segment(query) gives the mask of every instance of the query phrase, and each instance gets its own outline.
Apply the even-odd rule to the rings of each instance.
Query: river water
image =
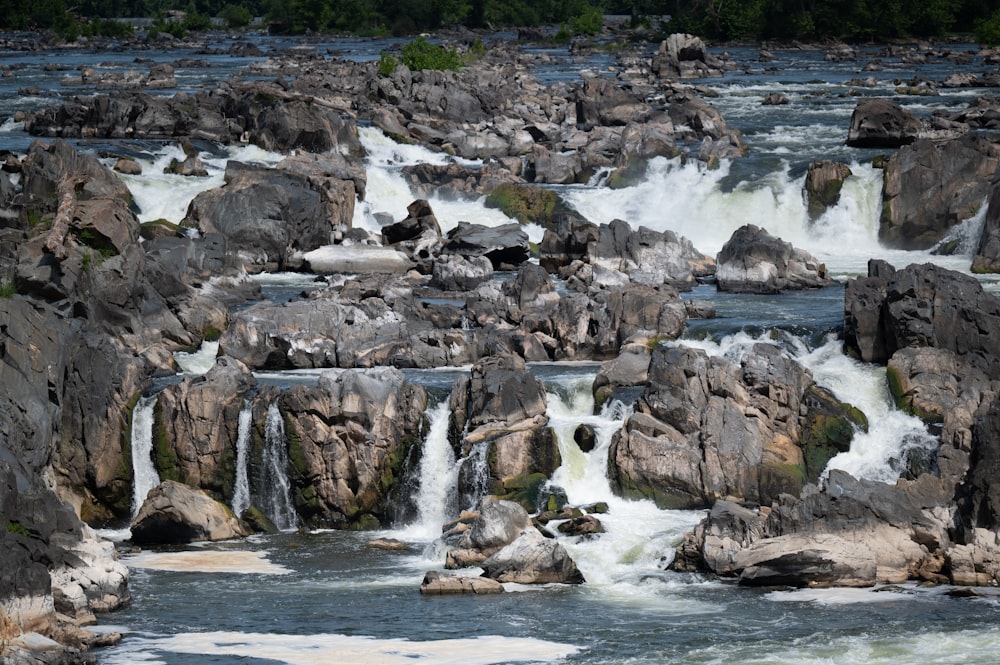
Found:
[[[384,532],[293,532],[160,552],[130,554],[132,606],[102,619],[98,630],[126,633],[120,645],[97,653],[100,663],[231,664],[519,663],[658,664],[995,663],[1000,652],[1000,596],[986,589],[982,598],[956,599],[944,588],[897,587],[871,590],[751,590],[725,581],[664,570],[683,534],[702,518],[698,511],[661,511],[648,502],[625,501],[612,495],[606,474],[607,446],[629,410],[626,404],[595,415],[590,390],[595,364],[532,365],[549,390],[548,409],[565,463],[552,478],[576,505],[607,501],[606,533],[591,539],[562,538],[588,582],[575,587],[508,585],[504,595],[422,598],[417,589],[425,572],[443,567],[444,552],[435,539],[441,524],[463,502],[454,489],[458,464],[444,443],[444,396],[460,369],[407,373],[433,395],[421,467],[412,486],[417,516]],[[655,160],[643,183],[613,192],[597,184],[557,188],[571,204],[595,223],[615,219],[685,234],[704,252],[714,255],[737,227],[751,222],[815,254],[840,281],[865,272],[868,258],[884,258],[899,266],[929,260],[967,273],[973,246],[960,256],[884,250],[876,241],[882,175],[867,164],[875,153],[843,146],[856,94],[891,97],[896,82],[920,74],[941,82],[950,72],[984,72],[979,58],[914,67],[869,46],[855,63],[827,63],[819,50],[776,51],[777,62],[759,63],[756,49],[730,49],[742,71],[699,83],[720,94],[711,100],[745,136],[752,154],[711,171],[681,160]],[[843,315],[843,284],[818,291],[767,297],[722,295],[705,285],[684,296],[715,301],[720,318],[691,323],[682,342],[735,360],[755,340],[780,344],[809,368],[820,383],[865,411],[873,426],[830,464],[856,475],[893,483],[906,452],[935,446],[922,424],[894,410],[886,394],[884,370],[845,358],[835,337]],[[43,65],[147,68],[135,58],[166,60],[197,56],[210,66],[177,70],[184,89],[226,76],[254,60],[224,54],[232,39],[219,37],[216,54],[182,50],[102,53],[72,50],[41,54],[0,51],[0,65],[11,65],[16,76],[0,80],[0,149],[23,151],[32,140],[8,116],[17,108],[36,108],[64,95],[88,92],[59,85],[67,72]],[[397,173],[404,164],[447,159],[413,146],[400,146],[370,128],[361,130],[368,157],[368,200],[358,204],[354,225],[374,229],[376,211],[401,217],[414,197]],[[214,149],[201,155],[211,175],[201,181],[159,174],[126,179],[144,218],[179,220],[196,192],[220,185],[227,158],[274,164],[281,156],[254,148]],[[816,159],[836,159],[853,165],[839,205],[814,222],[809,221],[801,191],[806,165]],[[479,203],[431,200],[445,231],[463,220],[493,225],[510,221]],[[938,96],[898,99],[917,114],[964,107],[984,90],[945,90]],[[354,40],[312,43],[314,52],[370,59],[389,43]],[[258,276],[270,298],[282,301],[313,285],[307,275]],[[151,143],[128,146],[150,175],[179,152],[176,146]],[[565,80],[592,65],[549,50],[554,60],[538,73],[547,80]],[[595,426],[599,444],[590,454],[579,451],[571,435],[581,421]],[[187,374],[206,372],[216,351],[211,347],[181,358]],[[852,86],[865,64],[878,57],[885,64],[873,87]],[[368,548],[365,543],[378,537],[397,537],[410,547],[403,553]],[[315,372],[259,376],[276,384],[316,380]],[[789,106],[760,106],[770,91],[788,95]],[[254,37],[266,55],[290,44]],[[982,217],[969,219],[961,231],[974,239]],[[998,291],[997,279],[985,278],[986,289]],[[134,450],[149,450],[137,434]]]

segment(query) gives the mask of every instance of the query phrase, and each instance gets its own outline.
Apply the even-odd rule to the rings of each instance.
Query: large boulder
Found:
[[[183,544],[192,542],[226,540],[248,536],[251,532],[238,519],[227,506],[211,498],[208,494],[177,482],[169,480],[150,490],[131,527],[133,543],[141,545]]]
[[[611,79],[599,78],[592,78],[586,80],[576,91],[576,113],[578,126],[612,125],[622,126],[632,123],[644,123],[653,113],[652,107],[642,99],[628,91]]]
[[[709,356],[702,351],[677,345],[661,345],[653,353],[649,366],[649,383],[631,415],[613,441],[608,462],[615,490],[629,497],[652,499],[665,508],[690,509],[709,506],[718,499],[729,496],[765,504],[785,493],[797,496],[807,481],[815,481],[828,459],[838,452],[837,444],[829,440],[852,428],[855,417],[848,405],[826,404],[825,412],[838,426],[828,421],[823,429],[810,422],[810,412],[820,404],[808,391],[814,386],[809,371],[770,344],[756,344],[737,364],[723,358]]]
[[[723,247],[717,258],[716,278],[719,291],[759,293],[779,293],[783,291],[829,286],[833,282],[827,274],[825,264],[819,262],[810,254],[770,234],[765,230],[753,225],[746,225],[736,230]]]
[[[849,166],[843,163],[826,160],[820,160],[809,164],[805,182],[805,188],[807,203],[807,209],[811,219],[815,219],[822,215],[827,209],[836,206],[840,199],[840,195],[845,181],[851,174],[851,170]]]
[[[854,147],[889,148],[898,148],[913,142],[922,130],[922,123],[909,112],[890,100],[874,98],[862,98],[858,102],[851,118],[847,141],[847,145]]]
[[[456,254],[467,257],[484,256],[491,261],[495,269],[504,270],[521,265],[527,261],[530,255],[530,250],[527,233],[516,223],[502,225],[491,227],[461,221],[457,226],[447,233],[447,239],[443,252],[447,254]]]
[[[669,284],[683,290],[692,288],[696,282],[696,278],[712,274],[715,270],[715,263],[712,258],[699,252],[688,239],[671,231],[658,232],[644,227],[634,230],[623,220],[614,220],[609,224],[600,225],[596,242],[588,243],[587,254],[590,264],[618,271],[628,275],[632,282],[655,285]]]
[[[390,493],[400,481],[410,449],[418,441],[423,430],[427,395],[422,387],[408,383],[400,370],[393,367],[323,373],[317,386],[293,386],[282,395],[280,405],[289,447],[290,478],[296,511],[307,526],[334,528],[375,528],[390,522]]]
[[[898,349],[906,347],[933,347],[954,352],[989,376],[1000,376],[1000,336],[990,333],[1000,326],[1000,299],[984,290],[975,278],[932,264],[912,265],[898,271],[883,262],[874,261],[869,264],[869,276],[850,280],[845,294],[845,347],[864,361],[884,364]]]
[[[294,251],[305,252],[333,243],[335,233],[349,229],[353,214],[355,186],[352,181],[338,179],[339,187],[324,186],[313,178],[291,171],[247,165],[232,161],[227,164],[224,187],[200,193],[191,203],[183,224],[196,228],[203,234],[218,233],[226,237],[230,247],[237,251],[248,271],[283,270]]]
[[[531,520],[525,508],[520,503],[504,500],[489,500],[468,524],[467,528],[460,534],[454,548],[447,553],[446,568],[452,569],[479,565],[484,560],[518,538],[522,532],[531,527]]]
[[[256,386],[256,380],[244,364],[232,358],[221,357],[205,375],[189,378],[163,389],[158,396],[155,421],[155,454],[160,478],[175,480],[205,491],[218,501],[230,501],[233,495],[239,414],[244,408],[244,403]]]
[[[978,134],[969,134],[956,139],[945,141],[920,140],[897,151],[889,160],[885,169],[882,211],[879,230],[879,240],[888,247],[911,250],[930,248],[942,240],[953,227],[976,214],[990,191],[989,182],[1000,165],[1000,143]]]
[[[514,541],[485,560],[481,565],[486,576],[497,581],[526,584],[549,584],[553,583],[580,584],[586,580],[564,547],[557,541],[546,537],[534,527],[529,527]]]

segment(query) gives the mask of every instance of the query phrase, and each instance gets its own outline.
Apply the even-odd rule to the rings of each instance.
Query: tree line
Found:
[[[50,30],[69,38],[81,34],[120,34],[128,28],[107,19],[126,17],[153,17],[159,28],[174,31],[207,28],[212,18],[219,18],[228,28],[247,26],[253,17],[261,17],[268,29],[275,33],[338,32],[373,35],[406,35],[460,25],[472,28],[495,29],[549,25],[572,27],[575,34],[592,32],[600,14],[627,15],[634,27],[643,26],[666,33],[682,31],[721,41],[804,40],[838,39],[857,42],[904,38],[932,38],[951,33],[965,33],[984,44],[1000,44],[1000,0],[31,0],[0,0],[0,31]],[[169,12],[181,11],[186,16],[181,23],[165,20]]]

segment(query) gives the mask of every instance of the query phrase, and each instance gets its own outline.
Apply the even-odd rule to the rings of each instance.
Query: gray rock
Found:
[[[166,481],[150,491],[132,525],[132,542],[142,545],[177,544],[202,541],[226,540],[248,536],[250,532],[232,513],[228,507],[212,499],[208,494],[174,481]]]
[[[897,148],[910,143],[917,139],[922,130],[922,123],[908,111],[893,102],[885,99],[865,98],[859,100],[852,115],[846,144],[853,147],[890,148]]]
[[[420,586],[420,593],[424,595],[454,595],[469,594],[478,595],[504,593],[504,588],[500,582],[484,577],[473,577],[452,575],[435,571],[431,571],[426,574]]]
[[[883,190],[883,206],[879,229],[879,240],[887,246],[900,249],[928,249],[943,239],[951,228],[976,214],[989,192],[989,182],[1000,165],[1000,145],[984,137],[970,134],[954,140],[944,141],[921,140],[903,147],[890,158],[885,170],[885,184]]]
[[[580,584],[585,582],[584,577],[564,547],[555,540],[546,538],[535,527],[529,527],[513,542],[491,556],[481,564],[484,570],[484,575],[500,582],[508,582],[526,584],[548,584],[553,583]]]
[[[735,231],[732,237],[724,245],[717,258],[716,280],[719,291],[759,293],[777,293],[788,290],[825,287],[832,283],[826,272],[825,264],[818,262],[811,254],[773,236],[765,230],[752,225],[745,225]]]
[[[822,215],[827,209],[836,206],[839,201],[844,182],[851,174],[850,167],[842,163],[823,160],[809,164],[805,182],[805,187],[808,211],[811,219],[815,219]]]

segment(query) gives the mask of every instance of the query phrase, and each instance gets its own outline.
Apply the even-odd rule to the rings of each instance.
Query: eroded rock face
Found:
[[[988,206],[982,235],[972,265],[972,271],[976,273],[993,273],[1000,272],[1000,181],[994,178],[991,182],[989,191]]]
[[[401,478],[406,457],[423,430],[427,396],[422,387],[408,383],[400,370],[386,367],[366,370],[351,370],[322,374],[317,387],[294,386],[282,395],[280,405],[289,444],[289,463],[295,508],[305,524],[315,527],[353,527],[374,528],[389,522],[389,494]]]
[[[449,438],[461,457],[475,457],[479,464],[472,460],[463,465],[459,480],[459,489],[463,494],[477,498],[485,493],[509,497],[534,511],[536,498],[533,492],[561,463],[557,444],[547,422],[545,387],[527,369],[522,358],[509,354],[498,354],[484,359],[473,366],[471,377],[462,377],[455,384],[450,399],[452,414]],[[483,465],[487,478],[478,477],[476,469]]]
[[[839,201],[844,182],[851,174],[851,168],[846,164],[825,160],[809,163],[805,184],[808,211],[812,219],[818,218],[829,208],[835,206]]]
[[[181,544],[191,542],[225,540],[247,536],[251,532],[239,520],[228,507],[214,500],[206,493],[177,482],[169,480],[150,490],[131,527],[133,543],[140,545]]]
[[[832,442],[809,448],[809,409],[819,407],[818,400],[806,398],[813,383],[809,372],[772,345],[756,344],[738,364],[680,345],[661,345],[653,353],[649,366],[649,384],[611,447],[609,462],[616,489],[627,496],[650,498],[665,508],[702,508],[726,496],[766,504],[785,493],[797,496],[811,474],[818,474],[838,448]],[[832,428],[833,433],[852,429],[850,406],[833,402],[826,404],[834,421],[844,426]],[[815,432],[826,442],[832,434]],[[807,450],[813,459],[809,465],[804,462]]]
[[[174,479],[207,492],[219,501],[231,501],[235,474],[235,456],[238,434],[239,415],[257,382],[248,368],[235,359],[222,356],[208,373],[164,388],[158,397],[154,439],[157,443],[156,456],[161,477]]]
[[[1000,145],[988,138],[973,133],[953,140],[943,141],[921,140],[903,147],[890,158],[885,170],[882,212],[878,237],[885,246],[909,250],[930,248],[943,239],[951,228],[976,214],[989,192],[989,184],[1000,163]]]

